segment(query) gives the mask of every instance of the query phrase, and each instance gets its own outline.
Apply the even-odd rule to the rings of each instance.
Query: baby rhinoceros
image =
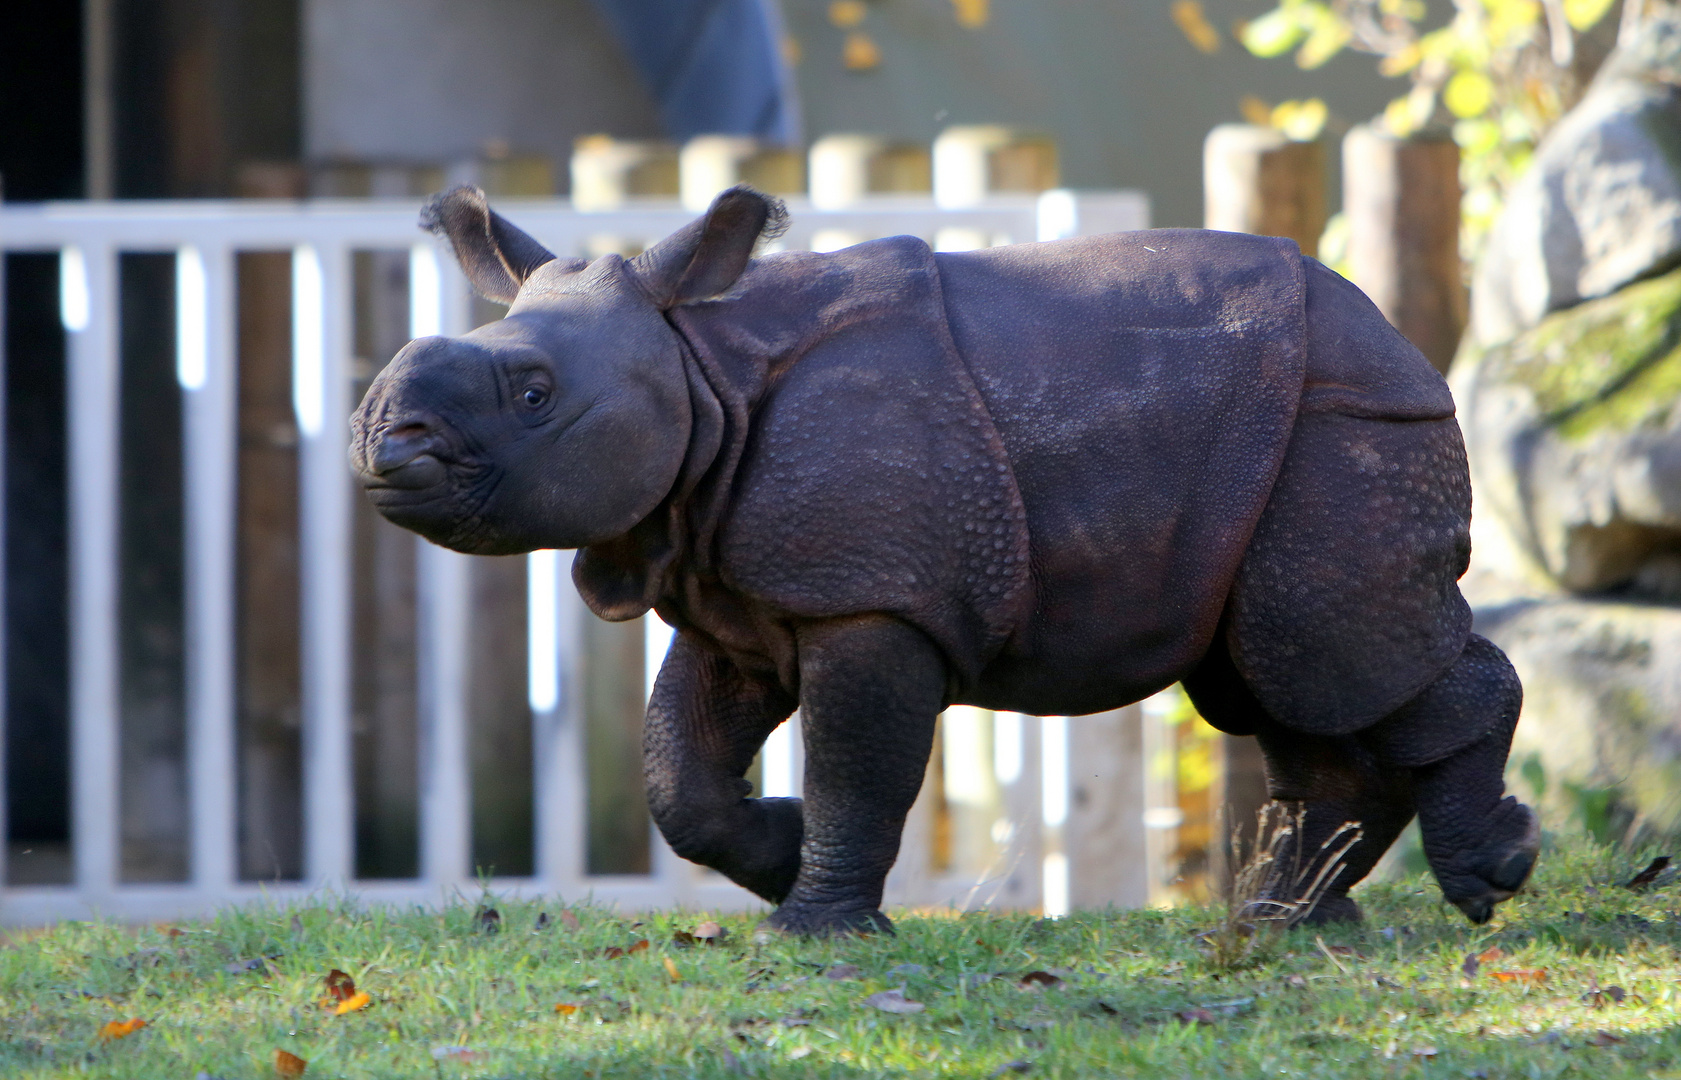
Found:
[[[624,621],[654,610],[678,631],[656,682],[645,725],[645,773],[653,816],[671,847],[777,905],[767,925],[803,934],[890,927],[879,907],[907,813],[922,783],[939,711],[955,703],[1034,714],[1083,714],[1120,707],[1182,680],[1199,712],[1220,730],[1259,739],[1273,796],[1303,809],[1300,856],[1310,864],[1345,821],[1364,830],[1312,917],[1359,918],[1349,893],[1417,813],[1427,856],[1446,897],[1479,923],[1526,881],[1538,848],[1537,820],[1502,788],[1522,688],[1503,653],[1476,634],[1456,583],[1468,563],[1470,493],[1463,444],[1445,382],[1356,288],[1282,239],[1194,230],[1157,230],[945,254],[901,236],[827,253],[753,253],[786,224],[780,202],[742,186],[722,193],[703,217],[634,258],[560,259],[488,208],[481,191],[457,187],[429,205],[422,224],[446,235],[478,292],[511,306],[506,317],[462,336],[413,340],[376,379],[353,421],[352,462],[375,505],[389,519],[455,551],[493,555],[575,547],[574,582],[597,616]],[[804,721],[805,799],[750,798],[744,775],[762,742],[798,708]]]

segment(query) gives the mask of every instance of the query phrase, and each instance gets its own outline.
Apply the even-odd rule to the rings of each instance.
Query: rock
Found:
[[[1476,631],[1497,643],[1511,659],[1525,686],[1524,706],[1511,755],[1512,780],[1532,796],[1551,827],[1572,823],[1600,833],[1602,838],[1665,839],[1681,838],[1681,608],[1556,597],[1477,611]]]
[[[1584,594],[1617,589],[1632,597],[1681,603],[1681,269],[1551,316],[1510,342],[1485,349],[1468,344],[1455,364],[1452,381],[1469,454],[1474,488],[1473,569],[1467,590],[1474,605],[1502,598],[1485,583],[1503,579],[1512,594],[1542,595],[1561,589]]]
[[[1537,324],[1547,313],[1599,296],[1681,259],[1681,17],[1667,13],[1650,19],[1633,45],[1612,53],[1583,99],[1542,140],[1529,171],[1513,186],[1473,276],[1471,335],[1482,347],[1506,341]]]

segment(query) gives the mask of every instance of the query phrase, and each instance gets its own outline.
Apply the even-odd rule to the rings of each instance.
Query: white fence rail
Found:
[[[129,920],[168,919],[262,896],[283,900],[324,888],[345,889],[370,900],[432,903],[471,886],[467,709],[467,558],[424,544],[416,569],[419,694],[419,876],[411,880],[356,881],[350,706],[352,480],[345,461],[352,388],[352,253],[364,250],[410,250],[410,333],[462,333],[472,325],[472,300],[451,258],[416,229],[416,201],[84,203],[0,208],[0,250],[60,252],[61,316],[67,335],[72,884],[0,886],[0,924],[28,924],[99,914]],[[1145,901],[1140,715],[1136,708],[1089,721],[968,716],[946,722],[941,783],[927,784],[890,883],[890,903],[1028,908]],[[133,885],[120,881],[119,584],[119,253],[175,253],[177,372],[182,398],[189,881]],[[296,883],[241,881],[238,870],[236,732],[237,253],[258,250],[292,252],[292,398],[298,427],[304,873]],[[655,836],[651,874],[594,876],[584,872],[585,765],[580,716],[582,608],[553,552],[530,556],[529,634],[535,806],[534,876],[495,881],[498,891],[594,898],[636,909],[675,905],[722,909],[756,904],[742,889],[677,859]],[[790,249],[907,232],[952,248],[1145,227],[1147,210],[1139,195],[1054,192],[961,210],[937,209],[929,199],[880,199],[849,210],[816,211],[796,203],[783,245]],[[498,209],[560,254],[585,253],[607,236],[640,247],[692,218],[673,204],[586,215],[556,201],[501,200]],[[790,723],[766,746],[763,777],[771,793],[798,793],[800,742]],[[994,819],[980,824],[991,845],[953,854],[949,817],[968,800]]]

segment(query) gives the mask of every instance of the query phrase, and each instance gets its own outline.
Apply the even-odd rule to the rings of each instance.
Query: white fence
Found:
[[[450,258],[417,230],[415,201],[86,203],[0,208],[0,249],[60,252],[62,322],[67,332],[72,885],[0,885],[0,924],[29,924],[98,914],[133,920],[172,918],[263,895],[282,900],[323,888],[347,889],[369,900],[430,903],[471,886],[465,649],[466,558],[425,544],[417,567],[420,770],[419,877],[409,881],[356,881],[349,701],[351,640],[349,528],[354,490],[346,462],[346,417],[351,410],[352,252],[409,249],[411,333],[459,333],[471,328],[471,296]],[[1137,709],[1077,722],[960,714],[946,722],[938,783],[927,784],[890,883],[890,903],[1032,908],[1146,900],[1141,719]],[[177,374],[182,396],[189,881],[133,885],[120,880],[118,583],[118,253],[175,252],[177,275]],[[251,250],[292,252],[292,391],[298,431],[304,878],[292,883],[240,881],[236,856],[235,663],[236,253]],[[496,880],[497,890],[594,898],[632,908],[683,905],[718,909],[757,903],[724,879],[680,861],[655,838],[651,874],[591,876],[583,868],[585,776],[579,717],[582,609],[554,551],[529,556],[529,635],[535,805],[534,877]],[[819,212],[795,202],[786,247],[833,246],[842,240],[910,232],[951,248],[1145,227],[1147,209],[1138,195],[1053,193],[939,210],[928,199],[880,199],[849,210]],[[497,208],[560,254],[583,253],[609,235],[640,246],[667,234],[692,216],[672,205],[583,215],[561,202],[502,200]],[[801,753],[790,723],[764,752],[764,785],[772,793],[797,793]],[[979,824],[990,845],[952,854],[951,813],[967,799],[994,818]]]

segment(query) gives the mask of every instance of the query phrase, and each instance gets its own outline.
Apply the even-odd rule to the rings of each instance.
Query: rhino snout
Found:
[[[368,488],[393,488],[405,490],[420,490],[432,487],[445,479],[446,468],[436,455],[437,441],[431,429],[421,422],[409,422],[388,428],[374,439],[364,453],[365,465],[360,469],[362,484]]]

